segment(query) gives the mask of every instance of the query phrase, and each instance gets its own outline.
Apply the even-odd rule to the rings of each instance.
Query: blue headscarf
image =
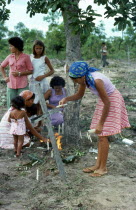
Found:
[[[94,78],[92,76],[91,72],[94,72],[99,70],[101,69],[97,69],[93,67],[89,67],[89,66],[86,62],[80,61],[76,62],[75,62],[70,66],[69,71],[69,76],[73,78],[79,78],[84,76],[86,77],[86,81],[88,85],[95,89],[96,89],[95,84]]]

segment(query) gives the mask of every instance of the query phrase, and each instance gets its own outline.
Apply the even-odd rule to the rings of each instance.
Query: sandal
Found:
[[[91,169],[93,168],[88,168],[90,167],[83,169],[84,174],[85,173],[90,173],[95,171]]]

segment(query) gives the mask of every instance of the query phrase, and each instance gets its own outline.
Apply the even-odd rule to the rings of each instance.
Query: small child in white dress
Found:
[[[44,43],[43,42],[39,40],[35,40],[33,47],[33,53],[30,57],[33,67],[33,74],[29,76],[29,87],[30,91],[31,91],[36,94],[36,96],[34,102],[35,103],[37,104],[39,99],[38,95],[36,93],[36,86],[34,86],[38,83],[40,84],[42,91],[43,95],[49,88],[49,84],[47,80],[47,77],[52,75],[54,72],[54,70],[50,61],[47,56],[44,55],[45,49]],[[50,71],[47,72],[47,65]]]
[[[16,157],[19,157],[21,153],[22,145],[23,147],[24,137],[25,133],[26,135],[26,122],[25,124],[26,113],[24,109],[23,109],[25,106],[24,100],[21,96],[17,96],[11,100],[11,104],[13,109],[12,110],[10,113],[8,121],[12,124],[11,125],[9,133],[13,135],[14,139],[14,150],[16,154]]]
[[[11,126],[9,132],[9,133],[13,135],[14,141],[14,151],[16,155],[16,157],[20,157],[21,153],[21,151],[23,144],[24,140],[24,136],[26,133],[26,128],[31,128],[31,130],[35,130],[31,124],[27,116],[26,112],[24,108],[25,106],[25,102],[23,98],[24,97],[18,96],[14,98],[11,101],[12,110],[11,110],[9,115],[8,122],[10,122]],[[45,142],[47,142],[47,139],[43,137],[38,133],[36,132],[37,133],[37,137],[41,139]]]

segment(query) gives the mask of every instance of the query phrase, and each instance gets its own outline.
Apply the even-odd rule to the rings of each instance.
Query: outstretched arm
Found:
[[[24,118],[25,116],[26,127],[30,130],[33,135],[40,139],[48,141],[47,140],[47,139],[41,136],[34,128],[30,122],[26,114],[25,114]]]
[[[64,98],[58,103],[61,105],[65,104],[66,103],[69,101],[73,101],[78,100],[82,98],[85,92],[86,86],[86,84],[79,84],[79,87],[77,93],[71,96],[69,96],[65,98]]]

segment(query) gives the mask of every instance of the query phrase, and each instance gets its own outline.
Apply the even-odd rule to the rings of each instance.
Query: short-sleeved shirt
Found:
[[[2,67],[4,68],[8,66],[10,67],[9,72],[9,77],[10,81],[7,84],[8,87],[14,89],[25,88],[28,84],[27,75],[26,75],[19,77],[15,77],[11,74],[13,71],[24,72],[29,70],[33,70],[33,68],[30,58],[30,56],[26,54],[22,53],[21,53],[18,59],[15,58],[15,54],[11,54],[8,56],[7,57],[1,64]]]
[[[93,72],[91,73],[94,79],[94,81],[97,79],[99,79],[103,81],[105,90],[108,96],[109,95],[110,95],[114,92],[115,88],[115,84],[114,86],[108,77],[107,77],[103,74],[97,71],[95,72]],[[89,88],[91,91],[93,93],[98,96],[99,96],[99,95],[98,91],[90,87]]]
[[[104,47],[103,45],[101,51],[102,55],[107,55],[107,46],[105,45]]]

